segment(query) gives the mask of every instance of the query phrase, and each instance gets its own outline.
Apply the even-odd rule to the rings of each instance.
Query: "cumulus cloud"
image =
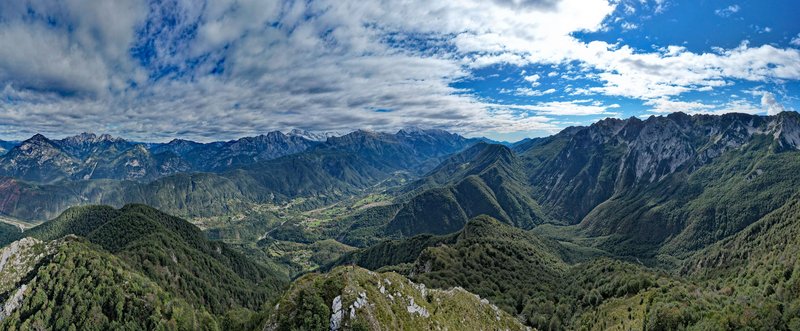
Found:
[[[734,14],[740,11],[740,6],[736,4],[734,4],[723,8],[722,8],[715,10],[715,14],[721,17],[729,17]]]
[[[617,116],[618,114],[608,110],[621,107],[617,104],[605,105],[600,102],[596,102],[590,99],[581,99],[581,100],[545,102],[532,105],[514,105],[509,108],[533,112],[538,114],[547,115],[567,115],[576,116],[599,115]]]
[[[790,40],[790,44],[796,46],[800,46],[800,32],[798,35]]]
[[[561,101],[524,105],[491,103],[456,85],[475,76],[476,70],[495,64],[519,66],[538,64],[572,68],[564,72],[533,72],[523,76],[526,86],[508,89],[519,96],[552,96],[556,89],[536,89],[545,75],[551,79],[561,76],[594,81],[596,86],[568,87],[572,93],[633,98],[650,102],[650,106],[690,107],[694,105],[667,104],[670,98],[691,91],[707,91],[732,84],[733,80],[763,82],[800,79],[800,50],[767,45],[752,47],[745,43],[737,48],[697,54],[673,45],[656,51],[640,51],[620,43],[585,42],[574,37],[576,31],[600,31],[620,2],[604,0],[498,0],[426,1],[286,0],[282,1],[236,0],[199,2],[182,0],[93,2],[84,0],[5,1],[0,6],[0,44],[13,46],[0,49],[0,134],[17,138],[37,132],[60,135],[82,131],[103,131],[138,139],[167,139],[177,136],[200,140],[225,139],[277,129],[344,130],[359,128],[390,130],[409,125],[436,127],[467,133],[557,129],[553,116],[613,114],[614,105]],[[656,11],[663,11],[667,1],[644,1]]]
[[[628,22],[623,22],[621,25],[622,29],[627,31],[628,30],[634,30],[638,28],[638,25],[634,23]]]
[[[732,96],[731,100],[723,103],[715,104],[709,104],[698,101],[682,101],[674,100],[668,97],[663,97],[646,101],[645,105],[650,106],[649,111],[654,112],[661,113],[682,112],[690,114],[721,114],[734,112],[739,113],[775,115],[785,110],[784,106],[777,101],[774,94],[770,92],[758,90],[748,92],[753,96],[757,97],[758,101],[749,100]]]
[[[779,103],[777,101],[774,94],[766,91],[762,93],[760,104],[761,102],[761,107],[765,110],[768,115],[775,115],[785,110],[785,108]]]
[[[539,81],[540,77],[538,74],[534,74],[532,75],[531,75],[523,77],[525,81],[529,82],[532,85],[530,86],[536,87],[540,85],[541,84]]]
[[[649,111],[660,113],[682,112],[690,114],[701,113],[707,112],[715,108],[715,106],[697,102],[676,101],[666,97],[662,97],[660,98],[652,99],[645,102],[645,105],[653,107]]]
[[[516,95],[521,96],[542,96],[555,93],[557,90],[553,88],[552,88],[545,90],[537,90],[525,87],[526,88],[518,88],[512,91],[510,90],[507,91],[503,90],[500,92],[512,92]]]
[[[750,47],[745,43],[734,49],[724,50],[719,53],[693,53],[677,47],[672,47],[665,52],[639,53],[627,46],[616,47],[600,42],[592,42],[587,45],[578,56],[585,62],[602,71],[597,77],[606,84],[600,87],[592,87],[588,92],[644,99],[678,95],[690,91],[706,90],[729,85],[729,80],[736,79],[749,81],[764,82],[778,79],[793,80],[800,78],[800,51],[793,49],[780,49],[770,45]]]
[[[146,9],[141,2],[130,0],[98,3],[78,0],[60,1],[7,1],[0,3],[0,58],[0,82],[10,83],[19,88],[38,90],[54,90],[63,94],[86,93],[97,94],[122,90],[131,82],[141,82],[142,75],[127,52],[134,37],[133,28],[143,20]]]

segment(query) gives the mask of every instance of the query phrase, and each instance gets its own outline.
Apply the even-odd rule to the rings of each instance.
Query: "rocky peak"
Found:
[[[79,143],[93,142],[97,140],[97,136],[93,133],[89,133],[85,132],[83,133],[62,139],[66,142]]]
[[[27,140],[23,141],[21,145],[28,145],[32,144],[36,145],[47,144],[52,144],[52,141],[43,135],[38,133],[33,136]]]
[[[440,129],[423,129],[419,127],[410,127],[399,130],[396,135],[414,136],[412,135],[425,136],[452,136],[457,135]]]
[[[272,140],[279,139],[283,140],[289,137],[280,131],[270,131],[265,135],[261,135],[258,137],[265,137]]]
[[[596,144],[601,144],[606,143],[613,139],[615,139],[620,131],[625,127],[629,120],[625,120],[614,118],[607,118],[593,124],[588,127],[583,127],[574,134],[573,140],[580,140],[573,142],[582,145],[590,142]]]
[[[83,133],[62,139],[55,142],[62,150],[72,156],[82,160],[101,154],[116,155],[128,149],[132,145],[123,139],[114,137],[108,134],[97,135],[93,133]]]
[[[795,112],[784,111],[775,116],[774,133],[774,137],[778,142],[779,146],[784,149],[792,150],[796,150],[800,149],[800,114]]]
[[[333,132],[313,132],[305,130],[297,129],[292,129],[287,135],[289,136],[298,137],[313,141],[323,142],[327,140],[327,138],[332,137],[340,135]]]
[[[105,142],[114,142],[123,141],[123,139],[114,137],[109,134],[105,134],[97,135],[93,133],[82,132],[84,133],[73,136],[65,138],[61,140],[63,143],[78,144],[89,144]]]
[[[666,175],[674,172],[687,163],[695,154],[694,148],[682,131],[679,124],[671,118],[665,117],[650,117],[642,128],[634,141],[633,139],[626,157],[634,167],[635,179],[644,179],[652,182],[661,178]],[[680,121],[685,120],[685,117],[676,117]]]
[[[426,130],[418,126],[408,126],[398,131],[398,134],[403,133],[408,134],[421,133],[425,133]]]
[[[56,146],[55,146],[53,141],[40,134],[37,134],[24,141],[16,148],[12,152],[15,150],[21,151],[28,155],[33,154],[38,154],[48,150],[57,150]]]
[[[196,142],[183,139],[174,139],[169,142],[165,145],[174,146],[194,146],[202,144]]]
[[[689,115],[683,112],[675,112],[667,115],[666,118],[670,120],[676,124],[681,127],[688,126],[692,125],[693,120],[692,116]]]

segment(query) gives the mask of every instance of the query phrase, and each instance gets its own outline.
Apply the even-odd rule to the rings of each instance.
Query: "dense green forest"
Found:
[[[32,280],[26,284],[27,292],[19,306],[13,313],[0,321],[0,328],[4,330],[39,330],[46,329],[69,330],[109,330],[113,329],[144,330],[166,329],[173,330],[219,330],[220,326],[215,318],[201,306],[193,306],[166,291],[115,256],[95,248],[92,244],[79,239],[67,239],[56,247],[52,255],[45,257],[32,275]]]
[[[17,285],[7,288],[3,298],[9,299],[21,285],[27,288],[22,304],[7,321],[24,329],[38,325],[59,325],[65,328],[73,324],[79,329],[93,328],[100,329],[118,328],[137,329],[227,329],[226,326],[245,325],[266,305],[278,298],[289,282],[288,275],[278,265],[258,262],[220,242],[209,241],[203,232],[186,221],[143,205],[128,205],[119,209],[103,206],[73,207],[55,219],[25,232],[26,236],[51,243],[56,249],[28,270],[19,268]],[[75,239],[63,240],[64,236],[80,236]],[[6,270],[13,276],[15,270]]]
[[[669,272],[603,256],[603,252],[543,238],[536,234],[505,225],[488,217],[480,217],[470,221],[463,230],[452,235],[438,237],[425,235],[398,241],[391,241],[346,254],[336,264],[354,264],[380,270],[393,270],[408,275],[411,279],[435,288],[448,288],[459,286],[488,299],[502,309],[523,319],[526,324],[546,330],[575,329],[607,329],[613,327],[654,330],[702,329],[766,329],[797,330],[800,313],[797,251],[800,247],[796,234],[800,229],[800,208],[795,200],[751,226],[735,237],[701,251],[688,260],[680,273]]]

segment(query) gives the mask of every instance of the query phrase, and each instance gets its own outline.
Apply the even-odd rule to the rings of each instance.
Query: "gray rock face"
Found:
[[[342,133],[334,132],[312,132],[304,130],[298,129],[294,129],[285,135],[292,136],[304,138],[313,141],[323,142],[327,140],[327,139],[331,137],[335,137],[343,135]]]
[[[635,178],[638,180],[655,181],[666,175],[673,173],[679,168],[693,158],[694,150],[690,143],[686,140],[675,123],[671,121],[656,121],[655,123],[645,126],[640,132],[637,138],[630,143],[628,152],[625,158],[631,160],[634,168]]]
[[[342,309],[342,299],[340,294],[333,299],[331,311],[333,312],[330,318],[330,331],[336,331],[341,329],[344,316],[344,313]]]
[[[678,113],[641,120],[634,118],[624,120],[608,119],[596,123],[588,127],[570,128],[554,136],[542,139],[527,149],[516,149],[519,154],[535,160],[526,172],[531,185],[535,187],[537,200],[547,205],[558,206],[570,205],[569,209],[561,211],[559,216],[572,222],[577,222],[598,204],[608,199],[616,192],[621,192],[637,185],[657,182],[672,174],[682,171],[691,172],[715,160],[729,151],[745,148],[757,142],[776,152],[800,150],[800,114],[793,112],[784,112],[774,116],[763,116],[731,113],[722,115],[690,115]],[[559,146],[553,154],[539,155],[534,147],[550,143]]]
[[[774,137],[782,148],[794,150],[800,149],[800,114],[793,112],[783,112],[775,116],[777,118],[767,131],[772,133]]]
[[[7,176],[36,181],[47,182],[70,177],[79,171],[80,164],[80,160],[73,157],[59,148],[55,142],[48,139],[42,135],[37,134],[11,150],[0,158],[0,173]]]
[[[728,150],[741,148],[751,142],[756,135],[772,136],[776,145],[785,149],[800,150],[800,116],[793,112],[785,112],[774,116],[761,116],[741,114],[728,114],[719,116],[705,115],[690,116],[682,113],[677,113],[664,117],[652,117],[644,122],[634,118],[621,121],[625,126],[611,125],[620,120],[604,120],[584,129],[589,132],[590,142],[598,144],[620,144],[625,151],[624,161],[620,167],[630,167],[637,180],[656,181],[687,166],[695,166],[708,163]],[[579,134],[575,134],[576,139],[582,138]]]
[[[11,314],[18,308],[26,294],[28,284],[19,284],[34,271],[36,265],[45,257],[53,254],[59,242],[57,241],[46,244],[37,239],[31,238],[23,238],[8,245],[0,250],[0,298],[6,298],[4,302],[0,303],[0,321]]]

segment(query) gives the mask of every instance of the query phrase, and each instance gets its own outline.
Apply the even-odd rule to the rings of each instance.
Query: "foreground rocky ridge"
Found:
[[[327,274],[309,274],[297,280],[275,307],[274,313],[267,321],[264,330],[284,330],[293,329],[316,330],[529,330],[512,317],[487,301],[460,288],[445,290],[427,288],[422,284],[415,283],[396,273],[378,273],[357,267],[338,267]]]

